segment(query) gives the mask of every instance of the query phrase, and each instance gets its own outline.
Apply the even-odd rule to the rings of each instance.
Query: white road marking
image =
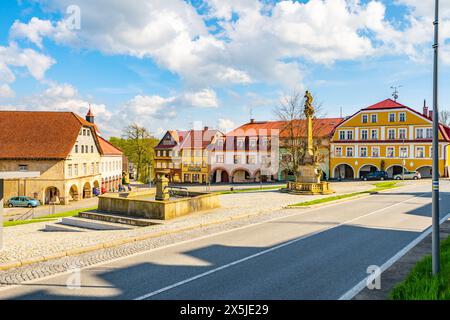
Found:
[[[341,223],[312,233],[295,239],[277,246],[264,250],[260,252],[243,258],[205,272],[181,281],[177,282],[173,284],[149,293],[138,297],[133,300],[143,300],[154,296],[164,292],[194,281],[209,275],[228,268],[252,259],[269,253],[273,251],[277,250],[318,234],[325,232],[338,227],[344,225],[351,223],[359,219],[384,211],[387,209],[397,206],[411,200],[412,199],[420,197],[429,193],[430,192],[426,192],[419,195],[380,209],[370,212],[366,214],[349,220]]]
[[[425,238],[432,232],[432,226],[430,226],[419,236],[413,241],[401,250],[394,256],[386,262],[380,267],[382,273],[390,267]],[[362,280],[356,285],[340,297],[339,300],[350,300],[359,293],[366,287],[367,283],[368,276]],[[441,224],[450,218],[450,213],[440,220],[440,224]]]

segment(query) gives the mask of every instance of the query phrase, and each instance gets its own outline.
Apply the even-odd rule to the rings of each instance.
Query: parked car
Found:
[[[395,180],[410,179],[416,180],[421,179],[421,175],[419,172],[415,171],[405,171],[402,175],[402,173],[394,175],[394,177],[393,177]]]
[[[386,180],[388,179],[388,175],[386,171],[374,171],[368,173],[362,177],[360,178],[365,181],[370,180]]]
[[[18,196],[20,197],[14,197],[8,200],[8,204],[7,202],[8,207],[12,208],[13,207],[25,207],[32,208],[36,207],[40,205],[40,203],[38,200],[28,197],[22,196]]]

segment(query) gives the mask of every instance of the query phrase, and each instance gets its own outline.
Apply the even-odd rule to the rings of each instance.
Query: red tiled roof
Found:
[[[69,155],[78,137],[82,125],[91,127],[95,130],[95,126],[86,121],[82,118],[71,112],[40,112],[18,111],[0,111],[0,158],[6,159],[21,158],[31,158],[64,159]]]
[[[278,130],[280,138],[288,137],[287,128],[290,122],[282,121],[266,121],[262,122],[251,122],[243,125],[227,134],[227,136],[248,136],[269,135],[275,134],[277,133],[271,130]],[[313,120],[313,125],[314,135],[324,137],[331,135],[336,127],[340,124],[343,119],[341,118],[318,118]],[[298,130],[303,130],[302,134],[306,135],[306,120],[294,120],[294,127]]]
[[[191,130],[187,132],[184,132],[181,147],[181,149],[199,148],[204,149],[208,147],[211,143],[215,135],[220,132],[217,130],[206,129],[208,130]]]
[[[371,110],[388,109],[392,109],[405,107],[405,106],[391,99],[387,99],[382,101],[368,107],[362,110]]]
[[[123,155],[123,152],[119,149],[103,138],[99,136],[99,144],[103,155]]]

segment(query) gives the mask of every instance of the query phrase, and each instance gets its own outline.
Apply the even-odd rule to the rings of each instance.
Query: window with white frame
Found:
[[[424,129],[422,128],[416,128],[416,139],[423,139],[424,137]]]
[[[360,147],[360,157],[367,157],[367,147]]]
[[[416,158],[424,158],[425,156],[425,147],[421,146],[417,147],[416,148]]]
[[[216,163],[224,163],[224,156],[222,155],[216,155]]]
[[[342,157],[342,147],[335,147],[335,156],[338,157]]]
[[[372,157],[377,158],[380,156],[380,151],[379,147],[372,147]]]
[[[363,129],[361,132],[361,139],[364,140],[368,140],[368,131],[367,129]]]
[[[390,140],[394,140],[396,137],[396,130],[394,129],[388,129],[388,139]]]
[[[368,123],[368,115],[367,114],[363,114],[362,117],[362,123]]]
[[[347,147],[346,150],[346,156],[348,157],[352,157],[354,156],[353,149],[354,151],[353,147]]]
[[[247,164],[256,164],[256,156],[254,155],[248,155],[247,158]]]
[[[239,138],[238,140],[237,138],[237,147],[242,148],[244,147],[244,140],[243,138]]]
[[[373,140],[377,140],[378,138],[378,129],[374,129],[372,130],[371,131],[371,139]]]
[[[395,122],[396,115],[394,114],[396,113],[389,113],[389,122]]]
[[[342,130],[342,131],[339,132],[339,139],[341,140],[345,140],[346,134],[346,132]]]
[[[74,167],[74,175],[77,176],[78,176],[79,172],[78,171],[78,164],[75,164]]]
[[[234,155],[234,163],[236,164],[240,164],[242,162],[241,159],[241,155]]]
[[[263,137],[259,140],[261,140],[261,145],[263,146],[267,146],[269,141],[268,137]]]
[[[257,143],[257,142],[256,138],[251,138],[249,142],[249,144],[251,148],[255,148]]]
[[[406,114],[405,112],[401,112],[400,114],[399,112],[399,122],[406,122]]]
[[[372,114],[371,117],[371,122],[373,123],[377,123],[377,114]]]
[[[428,139],[432,139],[433,137],[433,129],[431,128],[426,128],[426,138]]]
[[[407,130],[404,128],[399,128],[398,131],[399,139],[403,139],[401,140],[407,139]]]
[[[401,147],[400,148],[400,155],[399,153],[400,158],[408,158],[408,147],[403,146]]]
[[[68,177],[72,177],[73,171],[72,170],[72,166],[70,163],[68,166]]]
[[[348,130],[347,133],[346,138],[347,136],[347,140],[353,140],[353,132],[352,130]]]
[[[218,147],[222,147],[223,146],[224,140],[222,139],[218,139],[217,141],[217,145]]]
[[[393,147],[387,147],[386,150],[386,157],[389,158],[394,158],[395,156],[395,148]]]

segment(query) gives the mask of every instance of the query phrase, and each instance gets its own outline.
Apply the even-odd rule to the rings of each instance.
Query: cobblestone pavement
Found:
[[[298,196],[271,191],[258,192],[223,195],[221,197],[222,208],[215,209],[168,221],[160,225],[124,231],[90,231],[81,233],[71,232],[41,232],[46,223],[39,223],[5,228],[5,250],[0,253],[0,264],[18,260],[53,254],[63,251],[80,248],[105,242],[173,229],[184,228],[244,214],[261,214],[246,219],[236,220],[197,229],[126,244],[77,256],[67,257],[5,271],[0,271],[0,285],[10,284],[38,278],[64,271],[75,266],[82,267],[162,246],[181,241],[242,226],[292,214],[292,210],[282,210],[283,206],[294,203],[319,198],[325,196]],[[369,189],[373,186],[367,184],[343,183],[332,185],[338,193],[344,193],[360,191]]]

